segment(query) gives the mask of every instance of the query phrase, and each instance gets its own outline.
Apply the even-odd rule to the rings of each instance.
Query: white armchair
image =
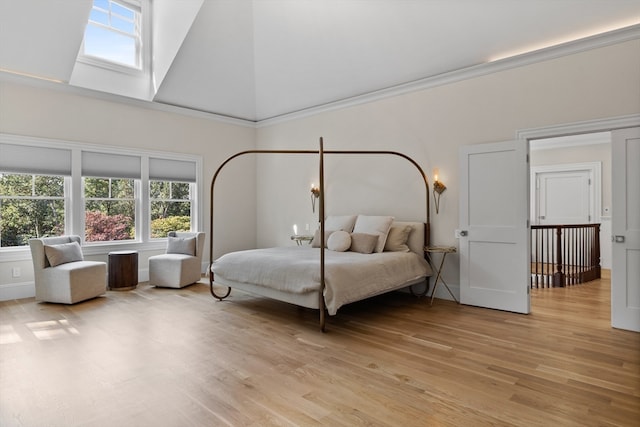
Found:
[[[202,263],[202,256],[204,245],[205,233],[201,232],[169,232],[166,253],[149,257],[149,284],[159,287],[181,288],[199,281],[201,277]]]
[[[48,238],[30,239],[29,243],[34,267],[35,289],[36,300],[57,303],[72,304],[105,294],[107,287],[107,266],[106,262],[84,261],[79,236],[62,236]]]

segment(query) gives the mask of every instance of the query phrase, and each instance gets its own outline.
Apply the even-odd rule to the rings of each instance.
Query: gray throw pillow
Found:
[[[70,243],[51,245],[44,245],[45,254],[51,267],[54,267],[66,263],[78,261],[83,261],[83,255],[80,245],[76,242],[72,242]]]
[[[169,236],[168,239],[167,253],[172,254],[183,254],[188,255],[195,256],[196,244],[196,237],[173,237]]]

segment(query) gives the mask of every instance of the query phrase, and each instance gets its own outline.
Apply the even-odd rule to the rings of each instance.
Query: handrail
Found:
[[[531,225],[531,231],[532,257],[531,262],[532,270],[531,287],[556,287],[587,282],[601,277],[600,256],[600,224],[568,224],[564,225]]]
[[[211,295],[220,300],[225,298],[232,292],[229,287],[225,295],[217,295],[213,289],[214,276],[211,267],[213,262],[214,228],[214,209],[215,183],[222,169],[231,161],[241,156],[249,154],[319,154],[319,208],[321,241],[324,241],[325,206],[324,175],[324,154],[341,155],[393,155],[401,157],[407,160],[416,167],[422,177],[425,187],[425,207],[426,217],[424,235],[424,245],[428,246],[430,239],[430,210],[428,180],[424,171],[418,163],[410,157],[400,152],[385,150],[324,150],[324,141],[320,136],[319,145],[319,150],[247,150],[236,153],[225,160],[218,168],[214,174],[210,184],[209,227],[210,232],[209,247],[209,282]],[[324,332],[325,310],[323,294],[325,284],[324,279],[324,251],[320,251],[321,255],[320,264],[320,276],[321,286],[319,298],[320,312],[320,326]]]

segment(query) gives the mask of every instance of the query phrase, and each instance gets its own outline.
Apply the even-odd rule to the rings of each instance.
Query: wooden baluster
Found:
[[[563,273],[562,258],[562,227],[558,226],[556,229],[556,271],[553,276],[553,287],[564,287],[565,281],[565,274]]]

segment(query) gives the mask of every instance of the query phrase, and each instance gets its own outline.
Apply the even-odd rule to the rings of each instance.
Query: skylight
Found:
[[[97,60],[137,69],[142,69],[142,51],[141,10],[139,1],[127,0],[94,0],[88,23],[85,32],[83,47],[83,55],[85,59]]]

